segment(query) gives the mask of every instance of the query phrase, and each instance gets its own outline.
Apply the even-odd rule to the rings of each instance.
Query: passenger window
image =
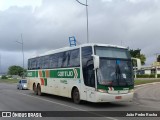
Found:
[[[82,50],[82,62],[83,74],[84,82],[86,86],[95,87],[95,74],[93,69],[94,67],[93,61],[93,57],[91,56],[92,54],[92,47],[83,47]]]
[[[74,49],[76,50],[71,50],[70,53],[69,65],[67,66],[72,67],[79,67],[80,65],[80,54],[79,49]]]
[[[29,59],[28,62],[28,70],[31,70],[31,59]]]
[[[62,67],[63,57],[64,53],[63,52],[61,53],[56,54],[59,56],[57,56],[58,58],[58,68],[61,68]]]
[[[70,58],[69,53],[69,51],[65,51],[67,52],[63,52],[63,54],[62,67],[64,68],[68,66],[69,56]]]
[[[42,67],[41,61],[41,57],[37,57],[36,60],[37,58],[37,69],[41,69]]]
[[[49,56],[44,56],[43,59],[43,69],[48,69],[49,67]]]
[[[54,55],[50,55],[49,63],[50,65],[51,70],[53,68],[57,68],[58,66],[58,55],[56,54],[52,54]]]
[[[31,69],[36,69],[37,65],[36,62],[36,58],[32,58],[34,59],[31,59]]]

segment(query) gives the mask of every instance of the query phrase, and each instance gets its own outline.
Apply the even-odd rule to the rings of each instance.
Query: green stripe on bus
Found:
[[[44,83],[45,81],[44,85],[47,86],[47,78],[44,78]]]
[[[36,71],[36,77],[38,77],[38,71]]]
[[[80,78],[80,68],[75,68],[71,69],[65,69],[53,70],[49,70],[50,74],[50,78]],[[38,77],[38,71],[27,71],[27,77]],[[42,77],[45,78],[46,77],[46,73],[45,70],[42,70]]]
[[[35,77],[36,75],[36,71],[27,71],[27,77]]]
[[[43,70],[42,73],[42,77],[46,77],[45,74],[45,70]]]
[[[50,77],[53,78],[80,78],[80,69],[78,68],[74,69],[70,69],[56,70],[51,70],[50,73]]]

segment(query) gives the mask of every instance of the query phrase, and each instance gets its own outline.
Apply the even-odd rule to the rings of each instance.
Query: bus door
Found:
[[[93,68],[93,64],[87,67],[85,82],[86,84],[87,100],[90,101],[94,102],[95,98],[95,76]]]
[[[87,101],[93,101],[94,103],[95,97],[95,78],[94,67],[92,53],[92,48],[91,46],[89,47],[83,47],[82,50],[82,62],[83,76],[85,87]]]

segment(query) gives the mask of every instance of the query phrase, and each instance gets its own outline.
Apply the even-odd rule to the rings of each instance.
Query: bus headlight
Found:
[[[107,91],[103,89],[98,89],[98,92],[105,93],[107,93]]]

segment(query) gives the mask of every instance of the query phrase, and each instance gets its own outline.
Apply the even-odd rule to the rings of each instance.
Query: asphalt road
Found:
[[[86,102],[80,105],[74,104],[71,100],[71,99],[46,94],[42,96],[38,96],[34,95],[32,91],[28,90],[17,90],[16,88],[16,84],[10,84],[0,83],[0,111],[87,111],[91,111],[93,112],[88,112],[88,114],[96,114],[96,111],[148,111],[160,111],[160,84],[146,85],[147,86],[138,87],[135,89],[135,93],[133,102],[104,103],[98,104]],[[54,120],[52,119],[59,120],[64,120],[69,119],[67,120],[73,119],[80,120],[84,119],[85,120],[120,120],[129,119],[133,120],[146,119],[150,120],[151,119],[159,120],[159,118],[151,117],[146,118],[146,117],[135,118],[123,117],[118,117],[114,116],[116,117],[77,117],[78,118],[72,117],[64,117],[44,118],[25,118],[23,119],[32,120],[44,120],[42,119],[49,120]],[[23,118],[8,118],[6,119],[13,120],[20,120]],[[7,118],[0,118],[0,120],[4,120]],[[98,113],[99,116],[103,116],[103,115]]]

